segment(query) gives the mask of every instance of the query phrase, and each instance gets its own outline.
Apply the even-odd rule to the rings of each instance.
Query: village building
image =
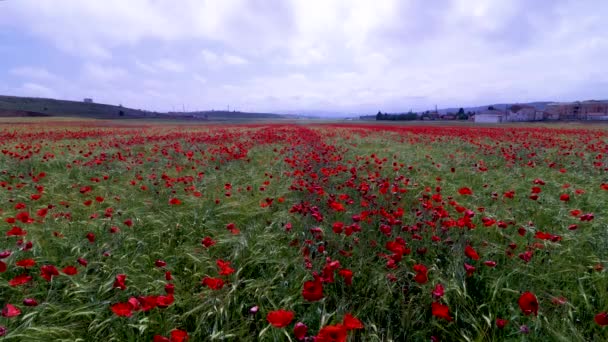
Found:
[[[500,123],[504,121],[505,114],[503,111],[496,109],[489,109],[482,111],[475,114],[474,121],[476,123]]]
[[[506,110],[504,121],[513,122],[519,122],[540,121],[544,119],[544,112],[537,109],[534,106],[522,104],[515,104],[508,108],[507,112]]]
[[[591,100],[587,101],[580,101],[561,103],[552,103],[547,105],[546,111],[553,115],[558,116],[559,120],[608,120],[608,101],[602,101]]]

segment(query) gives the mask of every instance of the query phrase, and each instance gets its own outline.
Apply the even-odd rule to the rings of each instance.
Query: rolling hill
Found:
[[[266,120],[292,118],[294,117],[271,113],[258,113],[227,111],[169,112],[154,112],[107,104],[40,98],[9,96],[0,95],[0,117],[47,116],[92,118],[97,119],[140,119],[144,118],[167,119],[194,120],[224,121],[239,120]]]

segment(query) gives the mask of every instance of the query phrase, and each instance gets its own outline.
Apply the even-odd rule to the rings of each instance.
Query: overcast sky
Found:
[[[608,98],[608,0],[285,0],[6,0],[0,2],[0,94],[76,99],[91,97],[96,101],[154,110],[230,108],[253,111],[319,110],[350,113],[420,110],[438,107],[455,107],[493,103]]]

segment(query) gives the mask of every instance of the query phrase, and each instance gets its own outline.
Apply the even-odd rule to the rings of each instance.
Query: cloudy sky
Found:
[[[435,107],[455,107],[503,102],[608,98],[608,0],[228,0],[0,0],[0,94],[76,99],[91,97],[96,101],[154,110],[232,108],[251,111],[324,111],[350,113],[419,110]]]

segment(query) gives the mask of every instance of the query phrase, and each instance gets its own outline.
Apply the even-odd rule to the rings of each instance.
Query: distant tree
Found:
[[[416,113],[410,112],[404,115],[403,121],[404,120],[409,121],[417,120],[418,119],[418,115]]]
[[[380,110],[376,115],[376,120],[384,120],[383,114],[382,114]]]
[[[456,118],[459,120],[466,120],[468,119],[468,115],[465,112],[463,108],[460,108],[456,115]]]
[[[490,106],[489,105],[488,110],[495,110],[494,106]]]

